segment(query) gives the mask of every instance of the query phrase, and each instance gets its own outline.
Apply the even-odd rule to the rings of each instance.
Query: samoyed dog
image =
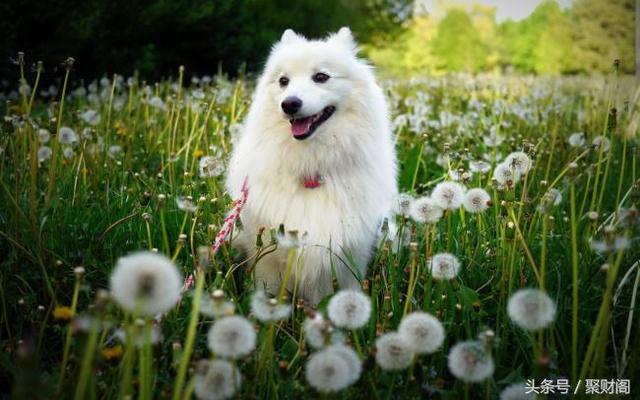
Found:
[[[377,84],[372,68],[357,56],[357,46],[349,28],[343,28],[323,40],[309,40],[289,29],[273,47],[257,85],[249,112],[243,124],[230,161],[226,185],[230,194],[237,199],[246,177],[249,189],[248,200],[240,216],[243,227],[234,243],[250,257],[256,254],[256,235],[261,228],[272,229],[284,224],[287,240],[280,241],[277,250],[261,258],[254,270],[258,286],[275,295],[284,282],[288,291],[314,305],[333,291],[334,276],[340,288],[359,288],[376,245],[382,222],[390,213],[397,194],[395,149],[392,142],[388,112],[383,92]],[[295,257],[289,257],[291,247]]]

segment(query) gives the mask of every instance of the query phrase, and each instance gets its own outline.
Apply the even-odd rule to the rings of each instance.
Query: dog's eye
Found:
[[[329,80],[330,76],[327,74],[319,72],[320,73],[317,73],[312,76],[312,80],[317,83],[323,83]]]
[[[279,78],[279,83],[280,87],[285,87],[287,86],[289,82],[289,78],[283,76]]]

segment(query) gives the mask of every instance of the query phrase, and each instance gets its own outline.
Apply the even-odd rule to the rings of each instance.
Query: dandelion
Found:
[[[197,207],[193,200],[190,196],[185,196],[187,197],[177,197],[176,200],[176,204],[177,206],[180,210],[189,212],[193,212],[197,211]]]
[[[599,151],[607,152],[610,146],[610,140],[603,136],[598,136],[593,139],[592,143],[594,148]]]
[[[209,295],[210,296],[205,296],[202,300],[200,311],[203,315],[210,317],[217,318],[233,315],[235,311],[235,307],[234,303],[225,300],[223,292],[220,290],[216,290]]]
[[[107,153],[110,158],[115,159],[119,157],[122,152],[122,147],[118,145],[113,145],[111,146],[110,146]]]
[[[466,341],[457,344],[451,348],[448,357],[448,367],[451,373],[457,378],[465,382],[475,383],[483,381],[493,374],[495,366],[490,353],[486,350],[484,345],[478,341]]]
[[[118,344],[118,345],[107,347],[104,348],[101,352],[102,357],[106,360],[109,361],[113,360],[118,359],[122,356],[123,352],[123,346]]]
[[[471,172],[483,174],[488,172],[490,170],[491,164],[488,162],[481,160],[473,160],[469,162],[469,169]]]
[[[395,203],[395,207],[394,212],[399,215],[405,216],[409,215],[412,202],[413,202],[413,198],[410,194],[402,193],[396,197]]]
[[[458,170],[454,169],[450,169],[448,172],[448,175],[452,181],[467,181],[471,179],[473,174],[469,171]]]
[[[245,356],[249,354],[255,349],[256,343],[256,333],[254,327],[246,318],[239,316],[229,316],[220,319],[212,325],[208,333],[208,345],[212,352],[223,357],[230,358],[236,358]]]
[[[414,356],[413,346],[407,337],[397,332],[390,332],[379,337],[376,341],[376,354],[375,358],[377,363],[382,369],[392,371],[405,369],[410,366],[413,360]]]
[[[78,136],[74,130],[66,126],[64,126],[60,128],[60,129],[58,137],[58,141],[62,144],[71,144],[77,141],[78,140]]]
[[[346,388],[353,382],[353,373],[350,369],[349,363],[346,358],[337,352],[330,349],[326,349],[313,354],[306,365],[305,374],[307,382],[318,391],[322,393],[326,393],[337,392]]]
[[[415,199],[411,204],[410,212],[411,217],[414,221],[422,223],[434,223],[438,221],[442,217],[443,213],[443,209],[434,203],[432,199],[426,196]]]
[[[37,133],[38,135],[38,139],[40,143],[45,143],[49,142],[50,138],[50,133],[47,129],[41,128],[39,128]]]
[[[149,105],[160,110],[165,111],[167,108],[164,102],[160,97],[156,96],[153,96],[148,102]]]
[[[72,147],[65,147],[63,150],[63,154],[64,158],[69,159],[73,158],[75,154]]]
[[[38,160],[41,163],[50,159],[52,155],[52,149],[48,146],[41,146],[38,150],[37,154]]]
[[[53,311],[53,315],[54,319],[59,320],[63,320],[67,321],[71,319],[73,317],[73,313],[70,307],[66,306],[56,306]]]
[[[320,349],[331,344],[339,344],[344,342],[345,338],[341,331],[336,330],[330,322],[323,318],[321,314],[317,313],[312,317],[306,318],[303,327],[306,342],[311,348]]]
[[[460,262],[456,256],[450,253],[437,253],[430,259],[429,266],[432,277],[437,280],[449,280],[455,278],[459,272],[461,266]]]
[[[629,239],[623,236],[617,236],[613,237],[608,237],[603,240],[590,240],[590,247],[595,251],[602,254],[612,252],[618,251],[625,250],[629,247],[631,243]]]
[[[435,352],[443,343],[445,336],[444,328],[439,320],[430,314],[422,312],[413,312],[403,318],[398,328],[398,332],[402,335],[406,337],[413,350],[417,354],[429,354]]]
[[[495,128],[494,130],[493,128],[489,135],[483,137],[483,141],[486,146],[491,147],[496,147],[500,145],[504,140],[504,136],[500,135],[495,132]]]
[[[552,207],[560,204],[562,200],[562,195],[560,191],[554,188],[551,188],[542,196],[540,206],[539,204],[539,209],[542,211],[548,210]]]
[[[580,132],[576,132],[576,133],[571,134],[568,139],[568,142],[570,146],[575,147],[581,147],[585,145],[586,141],[584,133]]]
[[[336,354],[345,360],[349,368],[348,385],[355,383],[360,377],[362,372],[362,362],[359,357],[357,353],[350,347],[343,344],[334,344],[326,348],[326,351],[332,352]]]
[[[483,189],[479,188],[473,188],[466,192],[464,197],[463,204],[465,210],[471,213],[481,213],[487,210],[489,206],[491,199],[490,195]]]
[[[159,325],[153,324],[148,332],[146,331],[145,326],[146,322],[142,320],[136,320],[136,322],[127,329],[119,328],[115,333],[115,337],[122,343],[127,343],[128,339],[136,348],[142,348],[147,341],[151,344],[158,344],[162,339],[162,334]],[[128,336],[130,332],[131,337]]]
[[[121,307],[130,312],[151,316],[165,312],[174,307],[180,296],[180,290],[182,283],[181,277],[175,265],[166,257],[160,254],[143,251],[126,256],[119,259],[111,276],[110,283],[112,297]]]
[[[199,163],[200,177],[203,178],[214,178],[220,176],[224,171],[224,166],[223,162],[219,158],[212,156],[205,156],[200,159]]]
[[[536,394],[532,391],[528,391],[524,383],[517,383],[509,386],[504,389],[500,394],[500,400],[536,400]]]
[[[508,301],[507,308],[508,315],[515,324],[528,331],[535,331],[547,327],[554,321],[556,313],[556,306],[553,300],[544,292],[538,289],[531,289],[522,289],[513,294]]]
[[[276,299],[268,297],[263,290],[259,290],[254,293],[251,302],[251,310],[255,317],[262,322],[270,322],[282,320],[288,318],[291,312],[291,306],[288,304],[283,304]]]
[[[463,201],[465,189],[463,185],[455,182],[441,182],[432,190],[431,197],[435,204],[443,209],[448,210],[456,209],[460,207]]]
[[[201,360],[196,367],[196,372],[194,376],[194,392],[197,398],[203,400],[221,400],[233,397],[241,385],[242,378],[240,373],[232,363],[224,360],[217,359],[215,360]]]
[[[514,168],[519,174],[523,175],[527,173],[531,169],[532,163],[531,159],[526,153],[522,152],[511,152],[506,158],[504,162],[505,163],[512,168]]]
[[[359,291],[353,290],[341,290],[330,299],[327,309],[329,317],[335,325],[342,328],[355,329],[361,328],[369,321],[371,310],[371,302],[368,296]]]
[[[520,172],[516,169],[511,167],[506,161],[497,165],[494,170],[493,177],[501,188],[506,187],[510,187],[519,181],[521,176]]]
[[[95,126],[99,124],[101,120],[101,116],[100,115],[97,111],[89,109],[81,114],[80,115],[80,119],[81,119],[86,123],[92,126]]]

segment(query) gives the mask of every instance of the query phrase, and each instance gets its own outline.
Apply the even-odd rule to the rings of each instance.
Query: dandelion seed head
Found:
[[[65,147],[63,150],[63,155],[65,159],[69,159],[73,158],[75,154],[73,148],[69,147]]]
[[[360,291],[354,290],[341,290],[334,295],[330,300],[327,307],[328,316],[335,325],[342,328],[355,329],[361,328],[369,321],[371,310],[371,302],[368,296]]]
[[[194,377],[194,392],[197,398],[203,400],[220,400],[232,398],[240,387],[242,379],[240,371],[231,363],[224,360],[217,359],[215,360],[203,360],[198,363]]]
[[[138,348],[142,348],[148,339],[151,345],[159,343],[162,339],[162,334],[159,326],[155,324],[151,326],[148,337],[146,331],[145,333],[144,321],[140,321],[143,323],[135,323],[130,327],[128,329],[132,336],[128,339],[128,331],[123,328],[118,329],[114,332],[115,336],[121,343],[126,344],[129,339],[133,345]]]
[[[465,210],[471,213],[482,213],[488,209],[491,198],[489,194],[483,189],[479,188],[473,188],[466,192],[464,197],[463,204]]]
[[[413,197],[406,193],[401,193],[396,197],[395,202],[395,208],[394,210],[396,214],[405,216],[409,215],[412,202],[413,202]]]
[[[494,170],[493,177],[496,181],[501,187],[508,187],[513,185],[519,181],[521,176],[520,171],[510,166],[506,161],[497,165]]]
[[[307,362],[305,370],[305,374],[307,382],[318,391],[322,393],[329,393],[341,391],[350,385],[353,379],[353,375],[348,362],[345,358],[336,352],[329,349],[324,349],[313,354]]]
[[[254,327],[246,318],[239,316],[229,316],[220,319],[213,324],[208,333],[208,345],[211,351],[222,357],[229,358],[237,358],[245,356],[249,354],[255,349],[256,343],[256,333]]]
[[[115,301],[124,309],[130,312],[151,316],[165,312],[174,307],[180,296],[180,291],[182,284],[181,276],[176,267],[166,256],[156,253],[144,251],[131,254],[119,259],[111,276],[110,281],[111,294]]]
[[[594,148],[598,151],[607,152],[610,146],[610,142],[609,139],[603,136],[598,136],[593,139],[592,143]]]
[[[586,141],[584,133],[580,132],[576,132],[576,133],[571,134],[568,139],[568,142],[570,146],[575,147],[581,147],[585,145]]]
[[[199,164],[200,178],[214,178],[220,176],[224,171],[224,164],[222,160],[217,157],[211,156],[205,156],[200,159]]]
[[[518,152],[513,152],[509,154],[506,158],[504,162],[510,167],[515,169],[519,174],[523,175],[527,173],[531,169],[532,163],[531,158],[525,153],[520,151]]]
[[[183,211],[193,212],[197,211],[197,206],[193,201],[193,199],[189,196],[185,196],[187,197],[176,197],[176,204],[179,209]]]
[[[482,381],[488,378],[493,374],[495,367],[493,359],[480,341],[465,341],[457,344],[451,348],[448,357],[448,367],[451,373],[457,378],[465,382],[473,383]]]
[[[254,293],[251,302],[251,311],[256,318],[262,322],[272,322],[287,319],[291,312],[291,304],[284,304],[273,298],[269,298],[263,290],[259,290]]]
[[[417,222],[424,223],[434,223],[438,221],[442,218],[443,214],[443,210],[440,206],[436,205],[434,201],[428,196],[424,196],[416,199],[412,201],[410,208],[410,214],[412,219]]]
[[[405,369],[409,367],[413,361],[414,355],[413,347],[407,337],[397,332],[390,332],[379,337],[376,341],[376,354],[375,358],[378,365],[384,370],[388,370],[392,371]]]
[[[473,160],[469,162],[469,169],[471,172],[483,174],[489,172],[491,165],[490,163],[483,160]]]
[[[200,309],[201,314],[209,317],[216,318],[220,318],[233,315],[235,312],[235,304],[229,301],[225,300],[224,295],[216,296],[217,290],[207,296],[203,296],[202,303]]]
[[[99,113],[95,110],[90,109],[80,114],[80,119],[81,119],[86,123],[92,126],[95,126],[99,124],[101,120],[101,117]]]
[[[339,344],[344,342],[345,338],[342,332],[335,329],[329,321],[323,318],[321,314],[317,313],[312,317],[306,318],[303,327],[306,342],[311,348],[320,349],[332,344]]]
[[[413,312],[403,318],[398,328],[398,332],[407,338],[408,342],[416,354],[429,354],[435,352],[443,343],[445,336],[444,328],[439,320],[430,314],[422,312]]]
[[[74,130],[69,127],[65,126],[61,127],[58,135],[58,139],[59,143],[69,145],[77,141],[78,140],[78,136]]]
[[[456,256],[450,253],[439,253],[434,255],[429,261],[429,267],[433,278],[437,280],[449,280],[455,278],[458,274],[461,266],[460,262]]]
[[[49,142],[50,138],[50,133],[47,129],[41,128],[39,129],[38,130],[38,141],[43,144]]]
[[[459,208],[462,204],[464,197],[465,189],[463,185],[455,182],[440,182],[433,190],[431,194],[431,198],[436,205],[445,210],[451,210]]]
[[[41,163],[50,159],[52,155],[52,149],[48,146],[41,146],[38,150],[37,154],[38,160]]]
[[[547,327],[555,320],[556,312],[556,306],[553,300],[544,292],[538,289],[531,289],[522,289],[513,294],[508,301],[507,308],[508,315],[515,324],[528,331],[535,331]]]

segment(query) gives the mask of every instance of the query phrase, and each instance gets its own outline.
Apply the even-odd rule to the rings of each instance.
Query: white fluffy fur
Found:
[[[308,231],[307,244],[298,254],[299,259],[288,289],[296,283],[298,295],[315,304],[332,291],[331,264],[335,267],[340,288],[357,288],[375,247],[380,224],[390,211],[397,193],[395,153],[391,137],[388,111],[383,92],[376,82],[372,68],[356,57],[357,47],[349,28],[343,29],[323,40],[308,40],[290,30],[285,31],[280,41],[274,45],[254,94],[252,104],[231,158],[226,188],[234,197],[238,196],[244,178],[248,176],[249,192],[248,201],[241,215],[243,230],[234,243],[250,255],[254,254],[256,234],[261,226],[270,229],[283,223],[287,230]],[[280,105],[284,98],[293,95],[303,100],[301,115],[312,115],[331,105],[336,107],[335,113],[317,129],[311,137],[301,141],[294,139],[288,117],[282,111]],[[285,271],[288,250],[281,248],[260,260],[256,268],[256,281],[272,293],[278,289]],[[311,189],[303,187],[303,177],[317,174],[324,176],[324,182],[319,188]],[[315,83],[311,78],[317,71],[326,73],[332,77],[325,83]],[[282,89],[277,80],[285,75],[291,81]],[[345,265],[344,260],[353,260],[357,266],[355,271]]]

